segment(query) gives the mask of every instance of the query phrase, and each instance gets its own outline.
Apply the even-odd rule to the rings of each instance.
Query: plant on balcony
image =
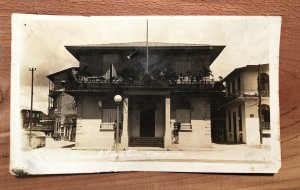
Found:
[[[128,67],[127,67],[120,72],[120,77],[126,82],[132,83],[137,80],[141,78],[142,75],[143,77],[144,69],[141,64],[137,63],[133,64],[132,66]]]
[[[179,79],[182,85],[184,79],[184,75],[181,73],[179,73]]]
[[[178,75],[171,69],[166,68],[164,71],[164,76],[165,80],[166,80],[172,85],[177,83]]]
[[[213,76],[211,70],[210,70],[203,66],[201,70],[197,71],[195,78],[197,82],[200,82],[205,77]]]
[[[188,78],[188,82],[189,80],[192,84],[194,80],[194,77],[191,71],[187,71],[186,73]]]
[[[147,73],[142,76],[142,80],[144,83],[149,85],[149,84],[153,83],[154,79],[152,75],[148,73]]]
[[[225,90],[225,87],[223,83],[223,77],[221,76],[219,76],[219,80],[215,82],[215,83],[213,88],[216,90],[221,91]]]

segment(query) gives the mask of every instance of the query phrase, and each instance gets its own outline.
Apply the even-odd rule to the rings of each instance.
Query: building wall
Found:
[[[113,98],[113,96],[104,95],[100,96],[100,95],[97,96],[86,94],[82,95],[78,98],[78,107],[77,111],[78,115],[77,123],[76,136],[76,141],[75,146],[78,147],[93,148],[100,149],[104,148],[105,149],[114,147],[114,130],[99,130],[102,122],[102,110],[104,109],[99,106],[99,101],[103,102],[109,98]]]
[[[73,118],[76,118],[77,111],[74,108],[75,104],[74,97],[66,93],[63,93],[61,92],[54,97],[53,105],[55,110],[50,117],[53,118],[54,118],[54,130],[55,132],[59,132],[62,135],[63,139],[67,140],[70,139],[70,134],[72,129],[71,129],[69,125],[65,125],[66,121],[66,116],[68,116],[72,115]]]
[[[21,110],[21,113],[22,127],[27,129],[29,128],[30,118],[30,110],[23,110],[25,109]],[[32,118],[31,123],[32,121],[32,126],[37,126],[41,119],[43,114],[43,112],[39,111],[37,111],[33,110],[32,113]]]
[[[141,64],[145,71],[146,69],[146,59],[144,54],[138,53],[133,57],[130,60],[126,58],[126,55],[115,53],[101,53],[95,54],[91,54],[85,55],[84,54],[80,56],[80,69],[83,69],[85,66],[87,72],[94,76],[101,76],[105,74],[109,69],[109,67],[112,63],[118,73],[126,67],[130,66],[134,64]],[[208,68],[210,67],[210,61],[208,55],[195,55],[187,56],[184,53],[183,56],[177,55],[176,56],[172,55],[151,54],[149,57],[149,72],[151,69],[156,67],[161,68],[164,66],[170,66],[176,72],[176,59],[181,58],[187,58],[191,61],[189,63],[191,69],[187,69],[194,74],[203,69],[203,67]],[[181,73],[186,75],[186,72]]]
[[[100,76],[103,71],[101,66],[103,62],[103,58],[102,54],[90,54],[86,55],[81,55],[80,58],[80,69],[86,68],[86,72],[87,72],[94,76]]]
[[[245,114],[245,110],[247,106],[244,101],[237,101],[227,106],[226,111],[226,126],[227,142],[231,143],[235,143],[234,142],[236,136],[237,143],[247,143],[246,125]],[[239,130],[239,119],[243,120],[242,121],[242,131]],[[234,132],[234,122],[236,126],[236,135]],[[234,111],[236,115],[236,120],[234,120],[233,115]],[[239,107],[241,107],[241,114],[239,117]],[[231,123],[231,131],[229,128],[229,119]],[[230,112],[230,119],[229,116],[229,110]]]
[[[257,93],[257,83],[258,71],[256,67],[252,68],[254,67],[248,68],[247,67],[242,70],[240,70],[232,75],[230,78],[226,79],[226,86],[230,85],[230,93],[234,91],[234,90],[237,91],[238,89],[237,90],[238,77],[240,77],[240,82],[241,80],[240,86],[241,84],[241,90],[244,92],[253,93]],[[260,71],[260,73],[265,73],[269,74],[269,72],[268,65],[262,65]],[[226,88],[226,95],[229,95],[228,88]],[[236,88],[234,89],[233,90],[233,85]],[[235,85],[232,84],[235,83]]]
[[[211,132],[210,109],[210,98],[205,97],[198,95],[200,96],[185,95],[185,99],[190,106],[191,114],[191,122],[192,130],[183,130],[179,132],[179,144],[173,145],[173,147],[182,148],[195,148],[204,147],[210,144],[211,144]],[[177,121],[176,120],[176,108],[173,106],[171,106],[171,120],[172,124]],[[176,100],[180,100],[180,97],[179,99]],[[172,100],[172,95],[171,98]]]
[[[236,143],[244,143],[250,145],[259,145],[260,143],[259,121],[258,110],[258,98],[252,97],[250,98],[249,98],[237,101],[227,106],[226,113],[226,125],[227,141],[231,143],[234,143],[234,135],[233,122],[237,122],[236,123],[237,129],[237,138],[238,142]],[[238,129],[239,127],[239,123],[238,119],[235,121],[233,119],[233,112],[237,112],[236,113],[238,117],[238,107],[241,106],[242,108],[242,127],[243,131],[239,131]],[[230,133],[229,129],[229,122],[228,113],[229,109],[231,112],[231,127],[232,129]],[[264,104],[269,105],[269,98],[262,98],[262,104]],[[263,139],[264,143],[262,144],[269,144],[270,138],[265,138]],[[239,142],[239,134],[243,134],[243,138],[242,142]],[[269,130],[264,132],[269,133]]]
[[[258,107],[258,99],[247,100],[246,105],[247,105],[246,114],[246,126],[247,140],[247,144],[260,144],[259,122]],[[262,98],[262,99],[261,103],[264,104],[269,105],[269,98]],[[263,144],[269,144],[270,142],[270,138],[263,138]],[[264,131],[264,133],[270,133],[270,131]]]
[[[111,95],[94,96],[90,95],[82,95],[79,97],[78,108],[78,112],[76,142],[76,148],[94,148],[100,149],[105,148],[114,148],[114,131],[103,131],[99,129],[102,122],[102,111],[99,107],[98,101],[101,100],[106,101]],[[187,98],[191,106],[191,119],[192,131],[183,131],[179,132],[179,144],[173,145],[175,144],[168,145],[164,148],[197,148],[206,146],[211,143],[210,108],[210,99],[203,96],[189,96]],[[138,105],[139,97],[133,96],[136,98],[129,98],[127,106],[129,106],[128,115],[128,137],[140,137],[140,109]],[[155,105],[155,137],[162,137],[166,136],[170,139],[172,130],[167,130],[165,129],[174,127],[168,123],[166,127],[165,120],[166,120],[164,111],[165,105],[164,96],[160,96],[162,97]],[[175,115],[176,109],[172,108],[171,111],[171,124],[176,121]],[[128,144],[121,143],[122,148],[127,148]],[[127,129],[124,129],[122,139],[124,135],[127,136]],[[167,135],[164,131],[170,131]],[[126,121],[122,122],[126,124]]]
[[[257,67],[252,67],[247,66],[247,67],[241,69],[234,73],[228,78],[226,80],[226,86],[230,85],[230,92],[234,91],[232,83],[235,82],[235,89],[237,92],[237,80],[240,76],[241,84],[241,92],[251,95],[251,97],[237,97],[234,99],[229,101],[226,107],[226,123],[227,141],[234,144],[233,116],[233,112],[238,113],[238,107],[242,105],[242,115],[243,131],[238,132],[237,136],[237,140],[239,140],[239,134],[243,134],[243,138],[242,142],[236,142],[239,143],[245,143],[249,145],[259,145],[260,143],[259,119],[258,112],[258,98],[257,94],[258,84],[257,78],[258,76],[258,72]],[[269,74],[269,69],[268,65],[262,65],[259,73],[265,73]],[[269,97],[262,97],[262,104],[270,105],[269,101]],[[229,124],[228,111],[231,110],[231,125],[232,129],[229,133]],[[270,138],[263,138],[263,144],[270,144]],[[226,88],[226,95],[229,96],[228,88]],[[263,131],[263,133],[270,133],[270,131]],[[238,127],[238,119],[234,122],[237,122],[237,129]]]

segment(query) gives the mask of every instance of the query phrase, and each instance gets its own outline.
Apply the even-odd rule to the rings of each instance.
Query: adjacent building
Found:
[[[46,134],[52,134],[54,130],[53,125],[53,120],[49,119],[48,115],[47,115],[41,111],[36,110],[32,110],[32,118],[30,121],[30,114],[31,110],[27,109],[22,109],[21,112],[21,126],[27,131],[29,131],[30,129],[29,125],[31,121],[31,132],[32,131],[40,131],[45,133]]]
[[[211,107],[212,97],[221,92],[216,86],[210,70],[210,66],[226,46],[165,43],[142,42],[140,43],[130,43],[95,45],[66,46],[66,48],[79,62],[79,68],[71,68],[49,75],[50,83],[54,83],[54,88],[50,88],[49,101],[49,110],[55,110],[57,124],[55,129],[66,135],[66,115],[74,114],[77,120],[75,148],[94,148],[98,149],[115,147],[115,125],[117,118],[117,106],[113,99],[116,94],[121,95],[123,99],[120,105],[121,131],[120,148],[137,147],[161,147],[167,149],[201,148],[211,144]],[[66,114],[63,110],[65,106],[73,108],[73,112]],[[70,99],[68,103],[63,99]]]
[[[226,102],[223,107],[225,109],[226,119],[226,130],[224,130],[223,137],[228,143],[245,144],[249,145],[270,144],[271,131],[270,118],[269,82],[269,64],[264,64],[262,65],[248,65],[244,67],[237,68],[224,78],[226,89]]]
[[[64,86],[66,82],[70,80],[77,72],[79,68],[72,67],[47,76],[49,80],[49,85],[48,108],[48,114],[51,119],[54,120],[54,133],[59,134],[63,140],[75,141],[76,131],[76,122],[77,116],[76,105],[74,97],[64,92]]]
[[[31,110],[29,109],[22,109],[21,112],[21,120],[22,124],[21,125],[25,130],[29,129],[30,122],[31,122],[31,126],[37,126],[42,118],[42,115],[45,114],[41,111],[36,110],[32,110],[32,118],[30,121],[30,114]]]

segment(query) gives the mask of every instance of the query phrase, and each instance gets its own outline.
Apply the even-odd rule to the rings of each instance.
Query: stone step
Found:
[[[164,141],[162,137],[131,137],[130,140],[129,145],[133,147],[163,147],[164,145]]]

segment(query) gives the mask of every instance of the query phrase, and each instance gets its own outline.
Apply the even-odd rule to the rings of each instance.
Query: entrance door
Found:
[[[141,109],[140,112],[140,136],[143,137],[155,137],[155,110],[153,109]]]

